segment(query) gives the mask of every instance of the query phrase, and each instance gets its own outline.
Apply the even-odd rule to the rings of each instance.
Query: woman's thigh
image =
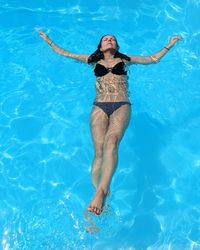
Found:
[[[131,106],[129,105],[122,105],[122,106],[115,111],[114,111],[112,115],[110,116],[108,129],[106,133],[105,140],[106,141],[115,142],[113,143],[119,142],[122,138],[126,129],[128,126],[130,120],[131,114]]]
[[[109,123],[109,119],[106,113],[98,107],[94,105],[90,116],[90,127],[92,135],[94,145],[96,149],[97,150],[100,146],[100,149],[103,145],[105,137],[106,131],[107,133]]]

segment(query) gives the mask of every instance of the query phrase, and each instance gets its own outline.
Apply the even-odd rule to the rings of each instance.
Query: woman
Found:
[[[158,52],[149,56],[128,56],[119,52],[119,46],[116,38],[112,35],[106,35],[102,37],[96,51],[92,55],[82,54],[75,54],[57,46],[44,32],[39,32],[40,35],[52,48],[57,53],[92,65],[94,69],[94,73],[96,77],[96,96],[91,114],[91,118],[90,123],[95,152],[95,156],[92,165],[92,182],[96,190],[96,192],[88,207],[88,210],[98,215],[102,212],[105,201],[105,199],[109,192],[109,188],[111,180],[117,165],[119,144],[129,123],[131,111],[131,106],[128,95],[128,86],[126,65],[135,64],[148,64],[157,63],[170,49],[177,41],[183,39],[179,36],[175,36],[170,39],[169,43]]]

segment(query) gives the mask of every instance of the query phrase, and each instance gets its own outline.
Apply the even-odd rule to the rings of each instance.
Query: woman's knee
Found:
[[[110,136],[107,138],[106,139],[104,143],[104,148],[103,146],[104,151],[111,151],[113,152],[117,150],[119,142],[119,140],[118,136]]]
[[[98,159],[102,159],[103,155],[103,145],[102,147],[96,148],[95,151],[95,158]]]

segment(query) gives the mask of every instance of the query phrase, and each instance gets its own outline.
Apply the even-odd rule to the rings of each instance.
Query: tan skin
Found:
[[[87,210],[98,215],[102,212],[106,197],[108,194],[111,181],[117,165],[119,144],[130,121],[131,109],[130,105],[126,104],[117,109],[113,114],[108,117],[103,110],[96,106],[93,106],[90,118],[90,125],[94,146],[95,154],[92,166],[92,182],[96,192],[88,206]],[[128,86],[127,77],[123,75],[115,75],[110,72],[103,77],[97,77],[96,86],[96,96],[95,101],[104,102],[110,102],[129,101],[128,94]],[[117,44],[115,38],[111,35],[106,35],[103,39],[101,45],[101,50],[104,54],[104,58],[97,62],[108,68],[111,68],[122,59],[118,58],[114,58],[117,48]],[[158,52],[148,56],[128,56],[131,58],[130,62],[123,60],[127,64],[147,64],[157,63],[169,50],[176,42],[182,39],[180,36],[173,36],[165,47]],[[48,43],[49,43],[53,50],[59,54],[87,63],[88,54],[74,54],[58,46],[43,32],[39,32],[40,36]],[[95,64],[93,64],[94,68]]]

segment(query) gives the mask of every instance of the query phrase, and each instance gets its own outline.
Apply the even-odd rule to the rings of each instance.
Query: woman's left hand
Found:
[[[173,46],[176,42],[181,40],[184,39],[180,36],[175,36],[171,37],[171,38],[169,42],[169,45]]]

